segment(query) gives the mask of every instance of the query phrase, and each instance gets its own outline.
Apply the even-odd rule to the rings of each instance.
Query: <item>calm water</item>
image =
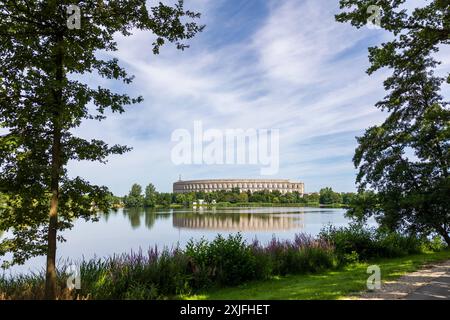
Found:
[[[244,238],[250,241],[256,238],[264,243],[270,240],[273,235],[281,239],[293,239],[294,235],[301,232],[313,235],[317,235],[323,227],[329,224],[336,226],[343,226],[348,224],[349,220],[344,217],[345,209],[340,209],[293,207],[263,208],[220,208],[212,209],[200,208],[196,210],[190,209],[163,209],[159,210],[129,209],[121,209],[102,216],[98,222],[87,222],[80,220],[76,222],[74,228],[64,233],[67,242],[59,244],[57,254],[58,258],[77,260],[82,258],[103,257],[133,250],[146,249],[150,246],[173,246],[178,243],[183,247],[190,238],[198,239],[203,238],[212,239],[218,234],[227,235],[231,233],[241,232]],[[45,265],[45,257],[38,257],[30,260],[23,266],[17,266],[6,272],[14,273],[41,270]]]

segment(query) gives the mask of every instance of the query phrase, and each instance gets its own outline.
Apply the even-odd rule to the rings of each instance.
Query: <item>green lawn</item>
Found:
[[[430,262],[442,260],[450,259],[450,251],[446,251],[435,253],[426,253],[399,258],[374,260],[369,263],[362,263],[354,264],[342,269],[318,274],[302,275],[295,275],[283,277],[278,277],[265,281],[254,282],[235,287],[213,290],[200,294],[181,298],[186,299],[195,299],[202,300],[206,299],[217,300],[239,299],[243,300],[250,299],[259,299],[263,300],[280,299],[337,299],[357,293],[366,289],[366,282],[369,275],[366,272],[368,265],[376,264],[380,266],[382,281],[395,279],[404,274],[413,271]]]

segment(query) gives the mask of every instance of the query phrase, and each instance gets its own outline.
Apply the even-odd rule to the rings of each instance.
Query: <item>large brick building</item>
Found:
[[[224,190],[230,190],[234,188],[239,188],[241,192],[250,190],[251,192],[267,190],[272,191],[277,190],[283,193],[292,192],[296,191],[303,195],[304,193],[304,182],[292,182],[286,179],[209,179],[207,180],[200,180],[178,181],[173,184],[173,193],[180,193],[197,192],[201,191],[208,192]]]

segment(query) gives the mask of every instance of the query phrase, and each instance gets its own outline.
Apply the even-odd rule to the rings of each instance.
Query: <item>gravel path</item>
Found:
[[[363,292],[355,299],[372,300],[393,300],[397,299],[416,300],[429,300],[433,299],[444,300],[450,300],[450,260],[444,262],[427,264],[421,269],[415,272],[404,275],[396,280],[383,282],[380,290]]]

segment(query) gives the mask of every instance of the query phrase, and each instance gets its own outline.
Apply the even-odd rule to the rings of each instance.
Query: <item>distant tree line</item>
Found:
[[[264,203],[297,204],[349,205],[355,198],[355,194],[350,192],[348,193],[341,193],[335,192],[329,187],[321,189],[320,192],[301,195],[298,191],[283,193],[277,190],[271,191],[267,190],[254,192],[246,191],[242,191],[238,188],[234,188],[228,191],[224,190],[209,192],[170,193],[158,192],[153,184],[146,185],[145,191],[139,184],[135,183],[132,186],[128,194],[122,198],[114,197],[114,205],[119,205],[120,203],[127,208],[140,207],[153,207],[160,206],[181,205],[186,206],[201,199],[208,203],[216,202],[217,203]]]

